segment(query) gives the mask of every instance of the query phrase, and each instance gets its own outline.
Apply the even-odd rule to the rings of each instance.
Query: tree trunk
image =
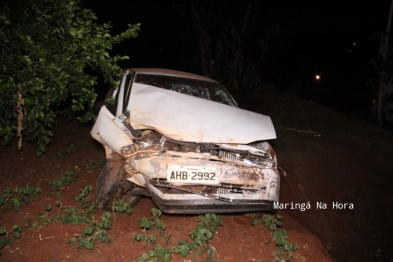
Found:
[[[386,91],[384,87],[384,83],[386,86],[386,79],[385,70],[383,70],[380,75],[380,79],[378,95],[377,114],[377,127],[382,128],[383,126],[383,117],[382,106],[383,98],[386,92]],[[386,60],[388,47],[388,43],[390,32],[391,22],[392,18],[393,6],[393,0],[392,0],[391,5],[389,12],[387,26],[385,38],[383,44],[381,51],[382,58],[382,62],[383,64]]]

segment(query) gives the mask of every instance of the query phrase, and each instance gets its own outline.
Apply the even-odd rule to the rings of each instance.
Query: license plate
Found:
[[[167,182],[174,182],[206,184],[218,184],[217,173],[217,167],[210,167],[190,166],[172,165],[168,165],[167,174]]]

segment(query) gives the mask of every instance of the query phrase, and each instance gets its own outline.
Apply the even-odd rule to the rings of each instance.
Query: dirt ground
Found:
[[[278,138],[272,144],[278,156],[279,164],[287,173],[281,179],[281,203],[288,205],[276,213],[284,217],[282,228],[287,230],[289,241],[298,245],[299,249],[293,252],[293,261],[393,261],[391,232],[393,232],[393,200],[392,187],[393,161],[389,161],[393,152],[393,135],[387,132],[379,130],[362,122],[351,120],[326,108],[266,86],[262,91],[253,94],[254,99],[240,100],[242,107],[271,116],[275,126]],[[54,219],[57,211],[55,203],[58,199],[65,206],[79,207],[80,203],[73,200],[80,190],[89,185],[95,186],[100,170],[86,166],[93,160],[98,161],[104,154],[103,148],[89,136],[91,126],[78,126],[75,122],[60,118],[59,127],[49,153],[40,157],[36,157],[34,145],[26,143],[20,152],[14,147],[0,147],[0,163],[2,179],[0,186],[0,195],[7,188],[23,187],[29,185],[42,187],[42,193],[30,198],[29,203],[24,203],[19,211],[1,209],[0,224],[10,230],[14,224],[22,227],[21,239],[12,239],[13,243],[2,248],[1,261],[135,261],[144,253],[152,249],[153,245],[149,244],[145,247],[139,242],[131,241],[135,235],[142,232],[137,223],[143,217],[152,218],[150,210],[155,206],[150,199],[144,198],[133,210],[131,215],[116,213],[108,233],[113,243],[97,243],[94,250],[79,249],[66,243],[76,234],[80,235],[87,224],[71,225],[61,223],[45,224],[37,218],[44,212],[48,203],[54,207],[48,214],[50,219]],[[222,215],[223,226],[219,227],[210,244],[216,252],[215,261],[274,261],[273,253],[275,249],[271,231],[261,224],[252,227],[251,219],[238,214]],[[188,234],[194,230],[199,216],[163,215],[160,219],[167,224],[166,237],[160,237],[158,231],[150,232],[156,235],[158,244],[173,248],[179,240],[192,241]],[[78,173],[78,178],[68,186],[53,190],[48,182],[68,170]],[[71,145],[87,145],[59,160],[54,159],[61,150]],[[195,260],[191,254],[184,259],[177,255],[172,255],[172,261],[202,261],[202,257]],[[102,212],[97,210],[91,220],[100,220]],[[299,206],[307,207],[308,202],[311,208],[302,210]]]

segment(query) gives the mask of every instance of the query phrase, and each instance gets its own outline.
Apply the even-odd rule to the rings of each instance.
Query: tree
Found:
[[[393,49],[391,45],[389,45],[390,33],[391,23],[393,12],[393,0],[392,0],[388,16],[387,27],[386,32],[379,34],[373,36],[379,36],[381,40],[381,45],[379,51],[380,57],[373,59],[372,62],[376,68],[377,72],[378,81],[377,101],[377,118],[376,123],[377,127],[382,128],[383,126],[383,100],[386,93],[386,87],[392,83],[393,79]]]
[[[234,91],[247,88],[258,83],[266,68],[268,51],[273,48],[277,47],[282,44],[278,40],[280,30],[279,26],[266,22],[261,11],[261,5],[260,1],[249,0],[247,1],[227,1],[222,0],[212,1],[203,0],[193,1],[189,0],[187,1],[173,1],[177,12],[182,13],[185,21],[193,30],[187,30],[183,38],[192,39],[196,46],[189,50],[190,55],[184,60],[193,61],[197,57],[198,71],[202,74],[222,82],[225,86]]]
[[[22,137],[26,137],[28,141],[33,141],[37,143],[37,153],[40,154],[46,151],[56,126],[56,117],[59,112],[59,106],[66,101],[70,101],[73,111],[84,112],[94,104],[96,96],[94,86],[97,81],[95,77],[86,73],[88,68],[102,75],[108,83],[114,86],[122,69],[115,63],[129,57],[123,56],[113,56],[109,53],[113,45],[127,39],[137,36],[140,24],[130,25],[128,29],[119,35],[110,36],[110,24],[99,25],[95,23],[96,17],[92,11],[81,7],[79,0],[2,0],[0,8],[0,45],[1,49],[0,60],[0,136],[3,140],[3,144],[10,144],[17,135],[19,139],[18,147],[22,147]],[[93,115],[89,112],[79,118],[80,122],[92,119]]]

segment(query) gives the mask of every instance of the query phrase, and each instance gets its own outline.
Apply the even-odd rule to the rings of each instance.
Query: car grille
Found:
[[[239,159],[239,156],[237,155],[240,155],[229,151],[223,150],[219,150],[218,155],[218,156],[226,158],[235,159]]]
[[[231,190],[228,188],[224,188],[221,187],[217,188],[217,194],[227,194],[231,193]]]

